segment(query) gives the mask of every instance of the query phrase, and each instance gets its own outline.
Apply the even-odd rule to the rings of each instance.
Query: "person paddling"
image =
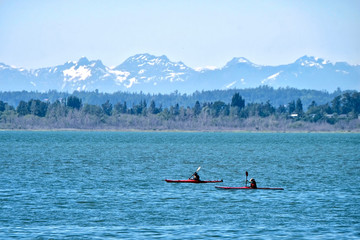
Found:
[[[189,179],[195,180],[196,181],[200,181],[200,178],[197,172],[201,169],[201,166],[199,166],[197,170],[195,172]]]
[[[256,182],[254,178],[251,178],[249,182],[250,182],[250,188],[252,188],[256,189],[257,187],[257,186]]]
[[[197,180],[195,181],[200,181],[200,178],[198,174],[197,173],[196,171],[192,176],[193,177],[188,178],[190,179]]]
[[[248,174],[247,170],[246,172],[246,179],[245,184],[246,188],[247,186],[248,181],[250,184],[250,188],[256,189],[257,187],[257,186],[256,182],[254,178],[251,178],[250,181],[247,180]]]

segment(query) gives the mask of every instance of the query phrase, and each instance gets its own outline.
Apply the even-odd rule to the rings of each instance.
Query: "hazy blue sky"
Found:
[[[275,65],[289,63],[304,55],[321,57],[331,61],[346,61],[352,64],[360,64],[360,0],[324,1],[304,0],[298,1],[216,0],[181,0],[147,1],[131,0],[127,1],[113,0],[99,0],[95,1],[69,0],[0,0],[0,62],[20,67],[34,68],[60,65],[69,60],[77,60],[82,56],[87,56],[90,60],[101,59],[106,66],[120,65],[127,58],[138,53],[148,53],[156,55],[166,55],[171,61],[182,61],[190,67],[216,66],[221,67],[234,57],[244,57],[255,63],[265,65]]]

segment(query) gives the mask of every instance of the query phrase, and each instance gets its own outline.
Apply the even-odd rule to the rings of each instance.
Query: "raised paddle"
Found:
[[[247,188],[247,182],[248,172],[246,170],[246,178],[245,185]]]
[[[199,171],[201,168],[201,166],[198,167],[198,168],[194,173],[189,179],[191,179],[191,177],[193,177],[195,173]]]

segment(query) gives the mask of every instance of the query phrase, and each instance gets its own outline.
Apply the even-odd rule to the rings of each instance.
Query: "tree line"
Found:
[[[164,107],[153,100],[148,103],[145,99],[130,106],[124,101],[113,104],[108,100],[99,105],[84,103],[81,98],[73,95],[52,102],[33,99],[26,101],[21,100],[18,105],[14,107],[0,100],[0,128],[82,128],[86,129],[93,128],[113,128],[126,129],[130,128],[141,129],[150,129],[155,126],[155,129],[170,129],[174,128],[187,129],[207,128],[207,124],[215,127],[222,126],[229,129],[235,129],[248,119],[272,119],[285,121],[289,124],[296,122],[324,123],[333,125],[340,121],[358,120],[360,112],[360,92],[347,92],[335,97],[331,102],[324,104],[318,104],[314,101],[305,109],[303,103],[300,98],[278,106],[273,106],[270,101],[258,103],[251,102],[246,104],[245,100],[238,92],[233,95],[229,104],[223,101],[205,102],[196,101],[192,106],[183,106],[177,103],[168,107]]]
[[[169,107],[176,104],[193,107],[196,101],[203,103],[218,100],[226,103],[230,103],[233,95],[238,92],[247,102],[258,103],[265,102],[269,100],[274,106],[285,105],[294,99],[301,98],[305,111],[312,101],[314,101],[319,104],[324,104],[331,101],[335,97],[349,91],[342,91],[339,89],[332,93],[323,91],[289,88],[281,88],[275,89],[268,86],[261,86],[256,88],[242,89],[213,90],[209,91],[197,91],[191,94],[183,94],[177,91],[167,94],[157,94],[125,92],[104,93],[97,91],[75,91],[72,93],[60,92],[53,90],[46,92],[30,92],[26,91],[4,92],[0,92],[0,100],[4,101],[13,106],[17,106],[20,101],[28,101],[32,99],[39,99],[43,101],[48,101],[52,103],[60,99],[65,99],[70,96],[75,96],[82,99],[83,104],[101,105],[108,100],[114,105],[119,102],[127,102],[128,106],[132,106],[133,104],[137,104],[142,100],[150,103],[153,99],[159,106],[160,104],[164,107]]]

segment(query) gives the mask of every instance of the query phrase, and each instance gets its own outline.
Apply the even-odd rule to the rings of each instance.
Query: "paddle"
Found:
[[[191,179],[194,175],[194,174],[200,170],[201,168],[201,166],[198,167],[198,168],[194,173],[189,179]]]
[[[246,178],[245,185],[247,188],[247,184],[248,180],[247,182],[248,172],[246,170]]]

